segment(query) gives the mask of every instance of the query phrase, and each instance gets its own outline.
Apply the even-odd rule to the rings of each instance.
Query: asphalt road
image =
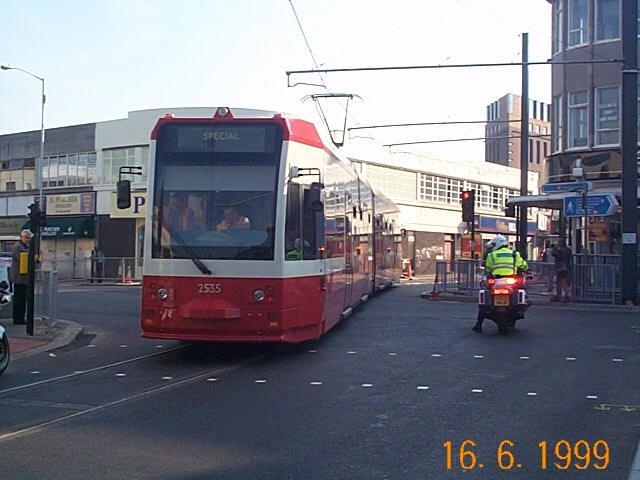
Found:
[[[85,324],[88,335],[63,350],[17,360],[0,379],[0,479],[210,479],[496,479],[626,479],[640,436],[640,319],[637,313],[532,308],[517,330],[503,337],[489,321],[483,334],[473,333],[474,305],[420,300],[422,286],[404,285],[372,299],[320,341],[293,346],[226,345],[205,347],[139,339],[138,322],[139,289],[83,287],[60,294],[63,317]],[[602,472],[593,467],[602,463],[592,456],[587,470],[578,470],[586,446],[580,443],[567,471],[555,467],[554,445],[564,439],[574,447],[581,438],[591,445],[603,439],[610,448],[610,462]],[[497,448],[504,439],[513,442],[514,466],[505,472],[498,467]],[[475,441],[475,467],[468,472],[460,468],[459,447],[467,439]],[[548,441],[547,470],[542,470],[539,442]],[[452,441],[452,470],[446,470],[446,441]],[[564,456],[564,443],[557,452]]]

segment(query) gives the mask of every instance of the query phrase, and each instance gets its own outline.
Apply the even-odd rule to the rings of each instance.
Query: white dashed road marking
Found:
[[[391,352],[387,355],[392,356],[397,356],[397,353],[393,352]]]
[[[523,360],[528,360],[531,358],[528,356],[520,356],[519,358]]]
[[[428,390],[429,388],[429,386],[417,386],[417,390]]]
[[[360,386],[367,388],[374,386],[373,385],[368,383],[367,383],[365,383]]]
[[[566,360],[569,361],[574,361],[577,359],[574,357],[566,357]]]
[[[206,381],[209,382],[215,382],[219,379],[215,378],[207,378]]]
[[[162,380],[170,380],[174,377],[170,376],[166,376],[162,377]]]
[[[126,376],[126,373],[116,373],[115,376],[119,377],[123,377]]]
[[[485,357],[482,355],[474,355],[474,358],[479,359],[481,359]]]
[[[596,399],[599,397],[595,395],[587,395],[586,398],[589,399]]]
[[[125,344],[121,345],[120,344],[120,348],[127,348],[129,347]]]
[[[481,389],[472,389],[472,393],[481,393],[484,391]]]
[[[310,385],[322,385],[322,382],[316,381],[312,381],[311,383],[310,381]]]
[[[442,355],[438,353],[433,353],[435,354],[431,354],[431,357],[441,357]]]
[[[312,349],[307,351],[310,353],[315,353],[318,351],[316,350]]]
[[[623,362],[623,359],[617,358],[613,358],[612,361],[615,362]]]
[[[349,351],[346,353],[350,354],[354,354],[357,352],[355,351]]]
[[[40,371],[31,371],[30,374],[35,375],[40,374]]]
[[[527,395],[530,396],[537,396],[537,392],[527,392]]]
[[[258,383],[263,384],[261,383],[266,383],[266,380],[264,379],[258,379],[253,383]]]

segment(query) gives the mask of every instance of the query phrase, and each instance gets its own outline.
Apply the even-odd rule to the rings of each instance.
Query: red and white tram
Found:
[[[198,341],[242,341],[299,342],[321,336],[372,294],[399,280],[401,261],[396,205],[375,190],[354,171],[349,162],[322,141],[313,123],[273,112],[220,108],[212,118],[179,118],[169,115],[159,119],[151,135],[147,227],[144,254],[141,324],[144,337]]]

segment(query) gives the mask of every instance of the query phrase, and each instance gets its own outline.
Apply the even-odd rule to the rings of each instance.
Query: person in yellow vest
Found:
[[[21,263],[21,256],[26,256],[29,250],[29,246],[32,236],[30,231],[25,229],[21,232],[19,241],[12,247],[12,261],[10,271],[10,280],[13,285],[13,295],[12,299],[13,307],[13,324],[25,324],[26,304],[28,280],[28,274],[25,270],[20,268]],[[22,262],[25,265],[25,258]]]
[[[489,244],[491,250],[487,256],[485,263],[485,270],[487,275],[495,277],[509,276],[518,273],[528,271],[528,266],[525,260],[521,257],[520,253],[509,248],[507,239],[502,235],[497,235]],[[474,331],[481,332],[484,318],[479,307],[476,323],[473,328]]]

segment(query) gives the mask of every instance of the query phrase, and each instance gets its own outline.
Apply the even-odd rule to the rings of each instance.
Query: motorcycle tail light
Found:
[[[517,279],[513,277],[509,277],[505,279],[505,280],[508,285],[514,285],[518,283],[518,279]]]
[[[495,283],[495,279],[493,278],[488,278],[487,280],[487,284],[490,285],[494,285]]]

